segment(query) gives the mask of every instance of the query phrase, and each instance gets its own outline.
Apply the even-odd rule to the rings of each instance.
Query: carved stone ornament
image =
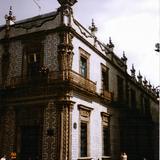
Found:
[[[58,0],[58,2],[62,5],[67,5],[72,6],[78,1],[76,0]]]
[[[131,77],[134,78],[135,78],[135,71],[136,71],[133,64],[132,65],[132,69],[130,70],[131,72]]]
[[[122,55],[121,59],[126,65],[127,60],[127,56],[126,58],[125,53],[123,50],[123,57]]]
[[[142,76],[139,70],[139,75],[137,76],[139,84],[140,83],[142,83]]]
[[[81,104],[79,104],[78,107],[80,114],[81,119],[84,119],[88,121],[90,117],[90,114],[93,109],[93,108],[88,107]]]
[[[104,122],[108,124],[109,121],[107,116],[103,116],[102,119]]]
[[[104,125],[108,126],[109,124],[110,115],[108,113],[102,112],[101,113],[102,121]]]
[[[90,112],[86,110],[80,109],[80,115],[84,117],[89,118],[90,114]]]

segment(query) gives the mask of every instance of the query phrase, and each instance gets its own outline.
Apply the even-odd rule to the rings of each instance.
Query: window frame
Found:
[[[124,101],[125,93],[124,93],[124,79],[121,76],[117,75],[117,99],[118,101],[122,101],[123,102]],[[121,82],[122,82],[122,83]],[[121,83],[121,84],[120,84]],[[120,90],[121,89],[121,90]]]
[[[109,68],[107,67],[105,65],[101,63],[101,87],[103,91],[109,91]],[[103,80],[103,72],[105,75],[104,75],[104,80]],[[104,83],[105,80],[105,83]],[[104,84],[106,84],[104,85]]]
[[[89,141],[88,137],[89,127],[88,129],[89,123],[86,121],[81,120],[80,125],[80,145],[79,150],[80,148],[80,152],[79,156],[82,157],[88,157],[88,145]],[[82,134],[82,124],[86,124],[87,131],[86,134],[87,137],[86,138],[87,141],[85,142],[87,143],[86,146],[86,152],[85,150],[86,154],[85,156],[82,156],[82,141],[81,140],[82,136],[81,138]]]
[[[110,158],[111,156],[111,148],[110,133],[110,114],[109,114],[105,112],[101,112],[102,127],[102,157],[105,158]],[[104,132],[103,132],[105,127],[106,128],[108,129],[108,133],[109,139],[108,137],[109,144],[107,144],[109,147],[108,153],[106,154],[105,155],[104,146]]]
[[[81,104],[78,105],[79,115],[79,148],[78,146],[79,150],[79,152],[78,156],[79,154],[79,159],[84,158],[86,158],[90,156],[90,118],[91,110],[92,112],[93,108],[88,107]],[[81,123],[86,123],[87,125],[87,153],[86,157],[82,157],[81,154]]]
[[[150,105],[150,100],[146,95],[144,98],[144,112],[146,116],[150,116],[151,112]]]
[[[90,76],[89,70],[90,72],[90,66],[89,62],[90,54],[86,51],[80,47],[79,48],[79,72],[81,76],[87,79],[89,79],[89,74]],[[83,76],[81,66],[81,58],[85,59],[86,61],[86,74],[87,75]]]
[[[27,69],[26,67],[27,71],[26,74],[31,78],[37,75],[32,75],[31,66],[32,65],[35,63],[36,64],[37,62],[38,66],[37,68],[41,69],[39,68],[43,65],[44,59],[44,47],[42,43],[43,42],[33,42],[31,43],[27,43],[24,48],[24,52],[26,57],[26,63]],[[33,56],[33,60],[31,63],[31,56]],[[38,76],[38,72],[37,70],[37,74]]]
[[[136,90],[132,88],[130,90],[130,103],[131,109],[132,109],[136,110],[137,108],[137,96],[136,98],[137,94],[136,96]]]

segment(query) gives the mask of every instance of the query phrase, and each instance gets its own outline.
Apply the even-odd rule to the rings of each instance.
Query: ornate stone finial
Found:
[[[130,69],[131,73],[132,78],[135,78],[135,71],[133,63],[132,65],[132,69],[131,70]]]
[[[90,27],[89,25],[89,30],[90,30],[92,35],[95,36],[95,34],[98,30],[99,29],[95,26],[94,19],[92,19],[92,23]]]
[[[152,91],[155,95],[156,93],[156,89],[153,85],[152,87]]]
[[[14,24],[14,23],[16,19],[15,15],[14,17],[12,11],[12,6],[10,6],[9,15],[6,14],[5,17],[6,21],[6,25],[9,25],[7,26]]]
[[[152,86],[150,82],[150,80],[148,86],[149,90],[151,90]]]
[[[72,6],[78,1],[76,0],[58,0],[59,3],[63,6],[67,5]]]
[[[114,44],[112,42],[111,37],[109,37],[109,44],[106,45],[110,48],[114,48]]]
[[[159,98],[160,98],[160,93],[158,89],[156,91],[156,97]]]
[[[121,57],[121,59],[126,65],[127,60],[127,56],[126,58],[125,53],[123,50],[123,57]]]
[[[139,70],[139,73],[137,77],[138,78],[138,82],[142,84],[142,76]]]
[[[144,86],[147,86],[148,80],[147,82],[146,78],[145,76],[143,82]]]

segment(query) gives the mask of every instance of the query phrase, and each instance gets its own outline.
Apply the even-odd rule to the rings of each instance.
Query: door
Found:
[[[36,159],[38,160],[40,156],[40,147],[41,149],[40,144],[40,127],[36,126],[26,126],[28,127],[24,126],[26,127],[21,127],[21,155],[20,153],[21,157],[21,160],[36,160]]]

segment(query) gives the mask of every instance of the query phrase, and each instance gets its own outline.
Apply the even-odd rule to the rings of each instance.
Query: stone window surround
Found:
[[[109,91],[109,69],[108,67],[101,63],[101,83],[102,81],[102,71],[108,72],[108,74],[107,72],[108,76],[107,79],[108,77],[107,82],[107,89],[104,89],[103,84],[101,84],[101,86],[102,90],[106,90]]]
[[[86,51],[80,47],[79,48],[79,72],[81,75],[81,70],[80,63],[81,57],[82,57],[87,60],[87,77],[85,78],[89,79],[90,75],[89,77],[90,73],[89,70],[90,72],[90,64],[89,60],[90,54]]]
[[[117,75],[117,100],[122,101],[124,101],[125,96],[124,98],[125,95],[124,90],[124,84],[125,86],[124,82],[124,78],[119,75]],[[120,91],[120,89],[121,89],[121,90]]]
[[[101,112],[102,128],[102,145],[103,143],[103,127],[108,127],[109,128],[110,124],[110,119],[111,115],[110,114],[105,112]],[[101,160],[105,159],[103,160],[107,160],[111,159],[111,156],[110,155],[104,156],[104,154],[101,158],[103,159]],[[103,145],[102,147],[102,154],[103,152]],[[109,129],[109,130],[110,130],[111,129]],[[111,149],[111,148],[110,147],[110,149]]]
[[[44,38],[42,37],[35,38],[31,36],[30,38],[26,40],[25,38],[22,42],[23,48],[22,63],[22,75],[24,76],[28,75],[28,66],[30,63],[29,56],[33,54],[33,53],[41,55],[40,56],[40,64],[43,65],[44,61],[44,44],[43,42]]]
[[[137,95],[136,91],[132,86],[130,89],[130,107],[133,109],[137,109]]]
[[[90,156],[90,117],[91,111],[94,109],[81,104],[78,104],[79,116],[79,156],[78,160],[91,160],[92,158]],[[80,130],[81,122],[86,123],[87,123],[87,157],[80,157],[80,141],[81,143],[80,137],[81,139]]]
[[[35,46],[32,45],[34,44],[28,44],[27,47],[28,48],[30,49],[25,49],[25,51],[27,58],[27,62],[30,63],[30,60],[28,59],[29,57],[30,56],[34,54],[34,56],[36,56],[39,54],[41,59],[40,60],[43,65],[44,53],[44,48],[42,44],[43,43],[35,43]],[[36,59],[35,59],[36,61],[38,60]],[[35,58],[37,57],[33,57]]]

